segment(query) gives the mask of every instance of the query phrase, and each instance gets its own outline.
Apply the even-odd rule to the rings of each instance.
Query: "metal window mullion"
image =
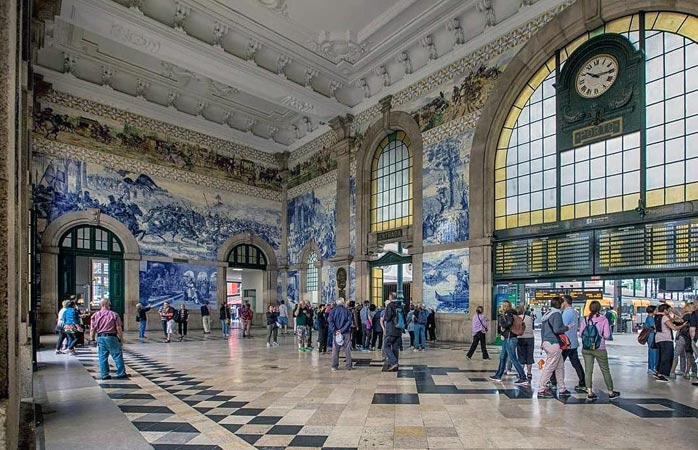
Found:
[[[561,149],[556,148],[556,222],[560,222],[561,218],[561,153]],[[555,52],[556,67],[555,70],[555,81],[557,84],[560,74],[560,49]],[[559,120],[556,115],[556,121]],[[556,133],[557,131],[557,123],[556,125]],[[556,138],[557,141],[557,135]]]

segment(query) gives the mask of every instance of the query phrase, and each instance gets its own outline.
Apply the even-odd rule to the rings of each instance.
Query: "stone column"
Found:
[[[353,116],[348,115],[344,117],[339,116],[333,119],[329,123],[337,137],[337,141],[334,145],[335,156],[337,161],[336,194],[336,224],[335,237],[336,249],[335,256],[328,261],[332,264],[329,270],[337,271],[340,267],[344,269],[347,275],[347,284],[345,288],[346,298],[351,288],[348,276],[352,259],[350,251],[350,202],[351,152],[354,142],[352,132]],[[335,286],[337,299],[339,296],[339,287]],[[358,301],[362,297],[356,297]]]
[[[281,295],[284,300],[288,298],[288,294],[287,290],[288,286],[288,199],[288,180],[289,172],[288,168],[289,152],[285,152],[277,156],[277,161],[281,170],[280,173],[282,183],[281,204],[280,229],[281,242],[280,243],[278,271],[281,275],[282,290]]]

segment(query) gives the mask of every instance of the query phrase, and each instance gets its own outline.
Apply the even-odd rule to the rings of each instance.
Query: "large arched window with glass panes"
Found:
[[[375,152],[372,164],[371,203],[371,232],[378,232],[400,228],[412,224],[412,160],[409,137],[402,131],[396,131],[385,137],[380,143]]]
[[[670,12],[646,12],[614,20],[578,38],[559,51],[530,79],[511,109],[499,138],[495,161],[495,228],[499,230],[609,214],[698,200],[698,42],[698,17]],[[644,94],[646,123],[641,131],[622,135],[603,141],[559,152],[556,146],[556,80],[569,55],[587,40],[604,33],[615,33],[626,37],[634,47],[644,51]]]

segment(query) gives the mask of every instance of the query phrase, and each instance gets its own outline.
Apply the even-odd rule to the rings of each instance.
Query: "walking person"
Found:
[[[466,355],[467,360],[471,360],[473,355],[476,350],[478,345],[480,345],[483,356],[483,360],[489,360],[489,355],[486,346],[486,334],[488,331],[488,319],[483,314],[483,306],[477,306],[476,313],[471,322],[471,327],[472,343],[470,348]]]
[[[219,310],[219,317],[221,324],[222,334],[224,338],[230,337],[229,330],[231,319],[231,312],[227,305],[228,304],[223,303]]]
[[[211,312],[209,306],[209,302],[205,301],[203,305],[200,308],[202,320],[203,334],[210,334],[210,318]]]
[[[674,357],[673,331],[680,331],[689,324],[683,323],[680,325],[675,325],[670,313],[670,306],[667,304],[662,304],[658,306],[655,316],[655,328],[656,330],[655,341],[659,351],[658,358],[657,374],[655,375],[656,381],[668,382]]]
[[[524,328],[524,332],[517,340],[517,356],[520,363],[526,371],[527,380],[532,381],[532,368],[534,361],[535,339],[533,329],[533,323],[530,314],[526,314],[526,311],[524,305],[519,305],[516,310],[519,317],[523,320]]]
[[[579,343],[577,334],[580,320],[578,313],[572,306],[573,301],[572,297],[568,295],[563,295],[562,314],[563,323],[567,328],[566,334],[570,342],[569,348],[562,351],[563,363],[569,358],[578,378],[578,384],[574,387],[575,392],[583,393],[587,392],[585,381],[585,375],[584,370],[578,356],[578,351]],[[551,380],[556,385],[556,377],[554,373]]]
[[[384,342],[384,352],[387,362],[387,366],[384,370],[390,372],[398,371],[399,367],[399,363],[400,343],[404,329],[398,328],[400,311],[398,311],[396,301],[391,293],[387,301],[382,319],[382,323],[385,335]]]
[[[507,365],[507,361],[511,361],[513,366],[518,374],[518,378],[515,382],[516,385],[528,385],[529,382],[519,361],[516,352],[518,337],[522,335],[524,331],[523,321],[516,315],[509,301],[502,301],[502,312],[498,319],[498,325],[502,339],[502,348],[500,352],[499,365],[495,375],[489,377],[490,381],[501,382]]]
[[[647,316],[642,329],[649,329],[650,331],[648,335],[646,344],[648,348],[648,374],[653,375],[657,374],[658,354],[658,349],[655,340],[656,336],[655,319],[656,306],[650,304],[646,309]]]
[[[281,334],[287,334],[288,322],[288,308],[285,302],[285,300],[281,300],[281,303],[278,308],[279,315],[278,320],[279,324],[281,328]]]
[[[432,307],[428,309],[429,313],[427,319],[426,329],[429,335],[429,340],[432,342],[436,342],[437,338],[436,337],[436,320],[435,311]]]
[[[278,341],[277,343],[278,335],[278,321],[279,313],[275,309],[273,305],[269,305],[266,314],[267,336],[266,346],[269,348],[272,346],[278,346]]]
[[[422,303],[415,310],[415,317],[414,332],[415,336],[414,351],[425,351],[426,347],[426,328],[428,312]]]
[[[329,332],[333,337],[331,370],[336,371],[339,366],[339,352],[341,348],[345,356],[345,366],[347,370],[352,370],[351,339],[351,330],[353,322],[352,314],[345,306],[345,300],[340,297],[337,301],[328,318],[328,328]]]
[[[75,308],[75,304],[72,300],[68,302],[62,316],[63,326],[63,330],[66,335],[67,340],[65,353],[68,353],[74,356],[78,356],[74,348],[78,341],[76,334],[81,330],[79,311]]]
[[[242,331],[243,329],[242,338],[246,337],[250,338],[252,337],[250,333],[252,318],[253,320],[253,312],[251,308],[249,303],[245,303],[240,313],[240,317],[242,321]]]
[[[62,303],[62,307],[59,311],[57,315],[55,331],[58,335],[58,338],[56,343],[55,352],[57,354],[63,354],[63,343],[67,340],[67,336],[64,330],[64,325],[63,316],[69,304],[69,300],[64,300]]]
[[[123,333],[123,326],[120,318],[118,314],[110,310],[110,302],[106,299],[100,300],[100,311],[94,314],[91,319],[90,338],[93,342],[96,338],[98,350],[98,357],[100,376],[102,380],[107,380],[112,378],[109,374],[109,366],[108,357],[111,356],[116,366],[116,379],[125,379],[129,376],[126,374],[122,351]]]
[[[566,389],[564,378],[564,362],[558,336],[565,333],[568,329],[563,322],[561,308],[562,300],[560,297],[551,298],[551,305],[550,309],[542,318],[541,332],[542,348],[547,354],[540,381],[541,388],[538,391],[538,398],[552,398],[554,395],[551,389],[547,386],[551,379],[552,374],[555,373],[558,386],[558,396],[567,396],[571,395],[570,391]]]
[[[146,305],[139,302],[137,305],[136,320],[139,324],[139,340],[142,341],[145,339],[145,332],[147,329],[147,312],[151,310],[150,304]]]
[[[589,315],[581,321],[578,334],[582,339],[583,348],[582,353],[585,364],[585,385],[587,388],[587,399],[594,400],[598,398],[597,394],[593,390],[593,377],[594,361],[598,362],[599,367],[601,370],[608,392],[609,399],[613,399],[619,397],[620,393],[614,390],[613,381],[608,363],[608,357],[606,347],[606,342],[611,334],[610,326],[606,317],[600,314],[601,308],[600,302],[596,301],[592,301],[589,307],[590,311]]]
[[[176,314],[177,320],[179,338],[179,342],[182,342],[185,338],[187,334],[188,326],[189,315],[189,311],[186,307],[185,303],[182,303],[179,310],[177,316]]]
[[[164,301],[162,307],[159,312],[163,326],[163,330],[165,337],[164,343],[171,343],[171,336],[173,332],[174,324],[174,320],[173,320],[175,312],[174,308],[171,307],[168,301]]]

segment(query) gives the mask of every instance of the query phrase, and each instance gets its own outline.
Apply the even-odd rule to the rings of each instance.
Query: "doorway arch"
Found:
[[[58,305],[60,297],[58,277],[59,273],[59,255],[61,251],[61,241],[70,230],[84,226],[96,227],[107,231],[117,238],[122,248],[123,274],[123,318],[125,330],[135,329],[135,321],[131,319],[135,314],[135,309],[139,296],[139,271],[140,251],[137,241],[131,232],[118,220],[101,212],[98,208],[64,214],[49,224],[42,234],[41,249],[41,302],[39,324],[41,333],[52,333],[55,325],[55,316],[59,309]]]
[[[231,254],[235,248],[244,248],[249,256],[249,249],[257,249],[265,259],[265,268],[262,278],[262,303],[257,301],[253,323],[259,324],[268,305],[277,303],[278,265],[276,253],[269,243],[253,233],[248,232],[232,236],[220,246],[217,254],[218,272],[217,282],[218,286],[218,308],[227,301],[227,273],[229,267],[251,268],[251,264],[230,262]],[[261,265],[256,268],[261,269]]]

